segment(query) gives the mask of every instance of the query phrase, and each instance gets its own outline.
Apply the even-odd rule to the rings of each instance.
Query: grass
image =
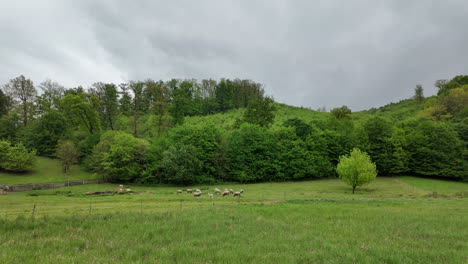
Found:
[[[450,195],[465,187],[464,183],[454,182],[438,190],[448,196],[434,198],[429,196],[433,190],[419,186],[438,186],[434,180],[402,177],[398,178],[378,178],[368,185],[357,189],[357,193],[353,195],[349,186],[336,179],[296,182],[251,184],[247,185],[189,186],[204,191],[203,197],[196,198],[189,194],[175,194],[178,187],[158,186],[154,187],[128,186],[137,193],[122,195],[87,196],[85,192],[94,191],[114,190],[118,185],[104,184],[73,186],[60,189],[39,190],[8,194],[0,197],[0,258],[2,263],[466,263],[468,258],[468,201],[466,197]],[[233,197],[215,197],[215,207],[206,193],[216,187],[247,190],[240,200]],[[35,219],[31,219],[33,202],[36,206]],[[418,186],[413,186],[412,179]]]
[[[78,166],[72,166],[72,167],[68,175],[65,175],[62,171],[61,167],[58,160],[42,157],[38,157],[34,167],[32,171],[24,173],[12,173],[0,172],[0,184],[7,185],[34,184],[62,182],[80,180],[86,180],[95,179],[96,176],[84,171]]]
[[[445,194],[465,193],[468,194],[468,183],[464,182],[456,182],[447,180],[433,179],[421,178],[405,176],[397,177],[406,183],[421,189],[428,190],[434,192]]]

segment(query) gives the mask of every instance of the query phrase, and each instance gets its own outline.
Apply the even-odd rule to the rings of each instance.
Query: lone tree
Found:
[[[269,127],[274,121],[275,115],[274,111],[276,110],[273,99],[268,97],[264,97],[266,98],[261,98],[250,101],[244,114],[243,118],[245,122],[258,125],[264,127]]]
[[[423,88],[421,84],[417,84],[419,85],[416,85],[414,98],[418,103],[422,102],[422,101],[424,98],[423,92]]]
[[[355,147],[351,152],[349,156],[347,155],[340,156],[338,165],[336,170],[339,176],[343,181],[352,186],[352,193],[354,194],[357,186],[361,186],[365,184],[370,182],[375,179],[377,174],[376,169],[376,165],[371,160],[368,154],[362,151]]]
[[[343,105],[342,107],[332,109],[331,112],[331,113],[335,118],[340,119],[349,119],[352,112],[347,106]]]
[[[57,156],[60,160],[63,170],[64,173],[68,173],[72,165],[77,163],[79,154],[77,149],[72,141],[67,140],[63,140],[58,143],[57,150]]]

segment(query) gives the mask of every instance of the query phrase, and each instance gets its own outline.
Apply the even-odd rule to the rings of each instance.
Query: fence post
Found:
[[[215,204],[214,195],[211,197],[212,201],[212,205],[214,208]]]
[[[33,205],[32,214],[32,218],[34,221],[35,216],[36,206],[35,202]]]

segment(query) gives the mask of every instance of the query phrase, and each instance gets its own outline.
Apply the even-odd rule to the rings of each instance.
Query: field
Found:
[[[381,178],[351,194],[351,189],[337,179],[297,182],[207,186],[190,186],[202,189],[205,194],[197,199],[189,194],[175,194],[178,187],[168,186],[147,187],[141,186],[128,186],[136,193],[121,195],[87,196],[85,192],[94,191],[114,190],[118,186],[108,184],[73,186],[60,189],[40,190],[0,195],[0,258],[3,263],[213,263],[467,263],[468,256],[468,184],[407,177]],[[246,192],[242,198],[216,196],[213,202],[206,194],[215,187],[238,189],[244,188]],[[32,219],[33,203],[36,207]]]
[[[63,172],[58,161],[53,159],[42,157],[37,157],[36,164],[35,162],[34,170],[29,172],[23,173],[12,173],[0,172],[0,184],[7,185],[33,184],[50,183],[57,183],[78,180],[89,180],[97,177],[89,173],[84,171],[78,166],[72,166],[69,173],[66,176]]]

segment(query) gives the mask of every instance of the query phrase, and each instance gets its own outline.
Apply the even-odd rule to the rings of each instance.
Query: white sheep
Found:
[[[226,192],[225,190],[222,194],[222,197],[230,195],[230,192],[226,190]]]
[[[127,192],[130,192],[131,190],[132,189],[128,188],[124,190]]]
[[[202,193],[200,189],[196,189],[195,193],[196,192]]]
[[[238,192],[243,193],[244,193],[244,190],[242,189]]]
[[[197,192],[193,193],[193,196],[196,197],[200,197],[201,195],[201,193],[200,192]]]
[[[215,188],[214,191],[215,194],[220,194],[221,192],[221,190],[217,188]]]
[[[188,193],[192,193],[192,189],[187,189],[186,192]]]
[[[229,189],[229,191],[232,195],[234,192],[234,190],[233,189]]]
[[[211,198],[213,198],[213,194],[209,193],[208,192],[208,196]]]
[[[180,190],[177,190],[177,194],[182,193],[184,191]]]
[[[240,192],[234,192],[233,194],[234,198],[235,196],[239,196],[240,198],[241,194]]]

